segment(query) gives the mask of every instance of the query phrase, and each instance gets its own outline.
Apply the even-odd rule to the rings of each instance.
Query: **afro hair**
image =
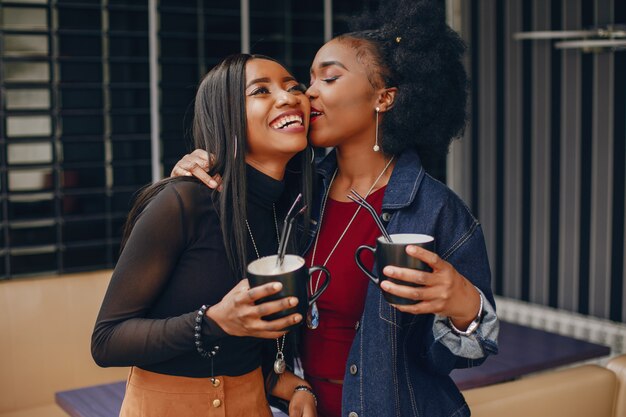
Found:
[[[361,15],[351,20],[350,33],[337,36],[337,40],[350,42],[366,67],[373,85],[383,87],[396,87],[398,91],[392,109],[386,113],[381,125],[383,150],[389,154],[399,154],[408,149],[416,149],[427,170],[442,160],[448,152],[451,141],[462,134],[466,123],[467,77],[462,60],[466,47],[459,35],[446,24],[444,2],[440,0],[382,0],[376,8],[366,4],[365,9]]]

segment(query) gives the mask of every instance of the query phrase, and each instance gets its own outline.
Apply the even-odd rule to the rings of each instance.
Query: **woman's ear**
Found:
[[[396,93],[397,95],[398,89],[395,87],[386,88],[381,90],[379,97],[377,101],[377,107],[379,107],[381,114],[392,109],[395,103]]]

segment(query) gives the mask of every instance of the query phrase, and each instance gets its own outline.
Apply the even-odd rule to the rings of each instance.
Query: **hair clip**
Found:
[[[399,44],[401,41],[402,37],[399,36],[395,38],[395,42]]]

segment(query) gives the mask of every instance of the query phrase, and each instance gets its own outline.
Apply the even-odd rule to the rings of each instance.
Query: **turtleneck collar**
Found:
[[[248,202],[252,204],[271,209],[273,204],[277,202],[282,194],[284,189],[284,181],[277,180],[265,174],[249,165],[246,166]]]

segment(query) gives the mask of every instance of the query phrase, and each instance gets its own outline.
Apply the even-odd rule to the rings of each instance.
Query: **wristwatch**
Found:
[[[477,288],[480,300],[480,304],[478,313],[476,317],[469,325],[465,331],[462,331],[455,327],[450,318],[448,317],[447,321],[449,326],[453,332],[458,335],[467,337],[474,333],[481,323],[483,311],[483,297],[481,292]]]

